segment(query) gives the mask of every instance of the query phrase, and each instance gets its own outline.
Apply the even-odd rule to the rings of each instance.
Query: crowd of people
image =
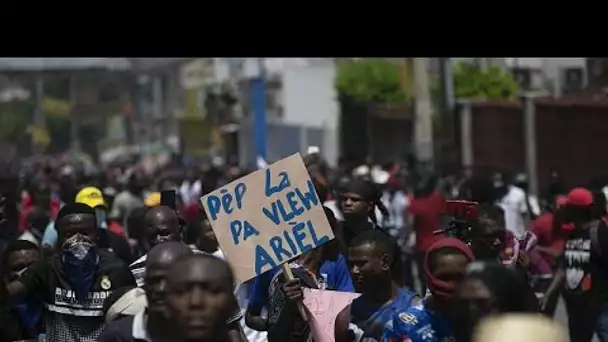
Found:
[[[566,189],[554,174],[549,189],[539,197],[529,194],[527,176],[480,175],[467,167],[459,179],[445,178],[399,165],[349,167],[342,163],[332,171],[316,151],[303,157],[336,238],[287,262],[293,278],[280,266],[244,283],[237,285],[199,200],[202,195],[246,174],[241,168],[213,165],[203,170],[176,162],[151,175],[133,167],[90,176],[69,165],[41,166],[24,173],[6,171],[0,178],[0,242],[2,283],[0,287],[0,341],[104,341],[302,342],[315,341],[315,330],[300,311],[304,288],[360,293],[358,297],[335,317],[335,342],[495,342],[505,340],[497,331],[518,335],[507,328],[538,332],[521,333],[516,340],[529,340],[530,336],[553,341],[590,342],[595,333],[602,342],[608,342],[608,220],[606,195],[600,185]],[[554,315],[559,298],[565,302],[568,315],[567,334],[547,321]]]

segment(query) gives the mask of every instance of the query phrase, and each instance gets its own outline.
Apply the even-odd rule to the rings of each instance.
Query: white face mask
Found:
[[[76,234],[65,241],[62,246],[62,250],[66,253],[70,253],[79,260],[83,260],[87,255],[88,253],[95,245],[92,240],[88,237],[80,234]]]

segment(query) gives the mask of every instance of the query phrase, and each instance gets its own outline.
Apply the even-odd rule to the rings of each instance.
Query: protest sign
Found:
[[[309,319],[313,333],[315,342],[335,342],[335,324],[337,315],[345,308],[356,298],[361,295],[356,293],[331,291],[303,288],[303,294],[304,298],[303,303],[310,316]]]
[[[237,180],[201,198],[202,204],[211,224],[220,246],[235,275],[236,282],[241,283],[278,266],[329,241],[334,237],[315,189],[300,155],[295,154]]]

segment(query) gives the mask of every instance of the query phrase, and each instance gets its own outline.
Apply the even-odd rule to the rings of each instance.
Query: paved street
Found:
[[[565,306],[562,300],[560,298],[560,302],[556,310],[556,312],[555,319],[560,323],[566,327],[567,327],[567,316],[565,308]],[[593,342],[599,342],[599,339],[596,337],[594,337]]]

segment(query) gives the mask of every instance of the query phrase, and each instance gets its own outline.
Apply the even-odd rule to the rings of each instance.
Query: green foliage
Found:
[[[399,66],[392,62],[384,59],[376,58],[366,58],[356,61],[349,60],[339,63],[335,84],[338,91],[360,102],[385,103],[392,104],[407,102],[408,96],[404,91],[400,81]]]
[[[514,98],[519,88],[519,85],[508,71],[496,66],[491,66],[487,68],[483,69],[475,65],[461,62],[456,64],[454,68],[454,80],[455,94],[457,98],[486,99],[509,99]]]
[[[0,139],[5,140],[16,141],[20,140],[26,135],[26,131],[29,125],[33,120],[33,115],[35,108],[35,103],[31,100],[26,101],[13,101],[0,104]]]

